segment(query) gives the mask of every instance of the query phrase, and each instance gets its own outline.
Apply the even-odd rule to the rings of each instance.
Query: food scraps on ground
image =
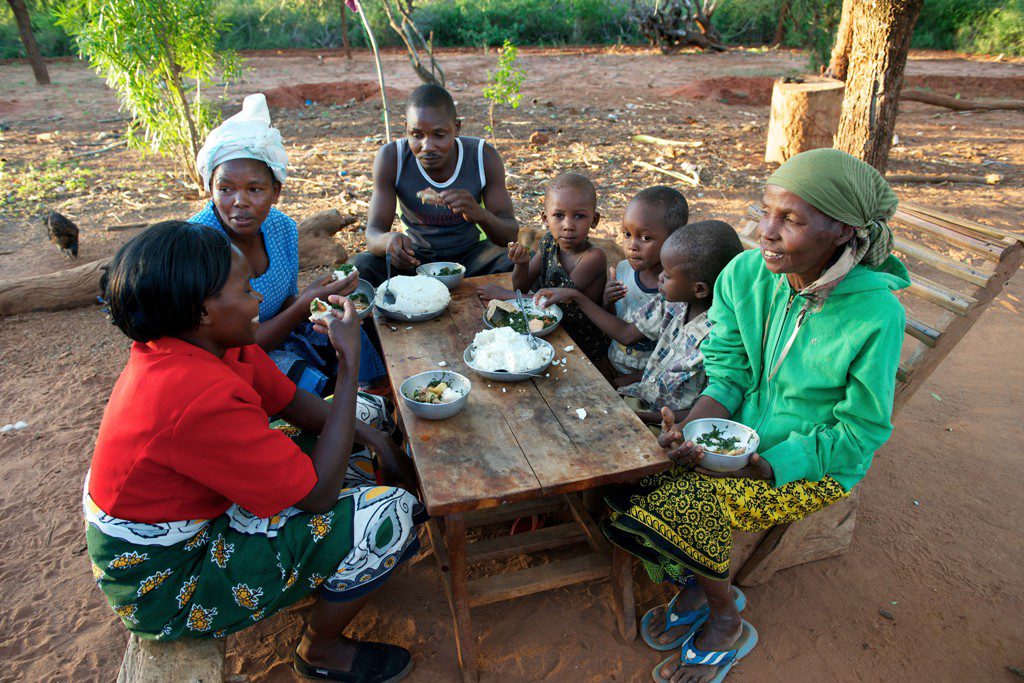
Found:
[[[556,323],[558,319],[555,315],[527,311],[526,318],[529,322],[524,321],[524,314],[514,302],[492,299],[489,304],[485,316],[487,321],[494,327],[509,327],[521,334],[526,334],[528,328],[530,332],[536,333]]]
[[[446,205],[442,195],[432,188],[428,187],[416,193],[416,197],[425,204],[440,206]]]
[[[746,448],[738,446],[741,437],[726,437],[719,427],[715,424],[710,431],[705,433],[694,439],[695,443],[704,447],[706,451],[713,453],[725,455],[740,455],[744,453]]]
[[[449,383],[451,378],[443,376],[442,377],[431,381],[425,387],[417,388],[405,396],[409,399],[419,403],[436,404],[450,403],[461,398],[464,394],[452,388]]]

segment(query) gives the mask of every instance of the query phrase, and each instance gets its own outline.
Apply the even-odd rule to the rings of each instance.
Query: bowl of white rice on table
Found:
[[[375,306],[385,317],[406,322],[412,322],[428,320],[441,315],[450,301],[450,294],[446,286],[433,277],[422,276],[397,276],[385,281],[377,288],[374,301]],[[394,294],[395,300],[390,306],[384,303],[385,293],[389,291]]]
[[[497,381],[506,382],[523,381],[542,374],[549,366],[554,356],[554,348],[545,340],[537,340],[537,349],[531,348],[529,336],[518,333],[508,327],[500,327],[482,331],[476,334],[474,340],[464,352],[464,361],[469,368],[481,376]]]

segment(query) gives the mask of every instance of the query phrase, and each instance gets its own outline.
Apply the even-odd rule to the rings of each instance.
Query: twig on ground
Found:
[[[633,163],[647,169],[659,172],[687,183],[695,187],[701,183],[698,175],[695,171],[692,175],[687,175],[670,169],[666,169],[638,159]]]
[[[633,140],[638,142],[670,147],[690,147],[695,148],[704,146],[703,141],[681,141],[664,139],[644,134],[637,134],[632,136]]]
[[[118,148],[127,144],[127,139],[123,138],[116,142],[96,150],[92,150],[87,152],[82,152],[70,155],[72,159],[78,159],[101,154]]]
[[[927,175],[923,174],[888,174],[885,179],[891,183],[916,183],[931,184],[954,183],[968,183],[986,185],[996,185],[1002,180],[1002,176],[995,174],[988,174],[983,176],[962,174]]]
[[[922,90],[915,89],[902,92],[900,97],[904,100],[915,101],[960,111],[983,110],[1024,110],[1024,100],[983,101],[975,101],[946,96]]]

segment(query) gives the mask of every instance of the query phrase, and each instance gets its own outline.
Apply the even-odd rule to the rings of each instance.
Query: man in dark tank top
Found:
[[[392,274],[414,274],[415,268],[422,263],[450,261],[465,265],[467,277],[511,271],[514,266],[507,256],[507,243],[517,241],[518,229],[511,198],[506,188],[503,162],[497,151],[482,139],[458,135],[461,128],[451,95],[440,86],[428,84],[419,87],[410,95],[406,112],[406,137],[384,145],[376,155],[373,171],[374,184],[366,228],[367,249],[350,260],[358,269],[362,278],[377,286],[386,278],[385,253],[392,255]],[[397,208],[405,229],[404,233],[392,230]]]

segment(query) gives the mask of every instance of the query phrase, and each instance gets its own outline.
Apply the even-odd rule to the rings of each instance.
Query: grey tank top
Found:
[[[448,254],[458,255],[467,251],[480,241],[480,233],[478,227],[444,206],[425,204],[416,197],[417,193],[429,187],[439,191],[450,189],[465,189],[480,203],[486,182],[483,159],[484,139],[460,136],[456,140],[457,163],[453,175],[444,183],[432,181],[412,153],[404,137],[396,141],[397,158],[396,193],[400,204],[401,218],[406,227],[406,232],[418,252],[426,252],[436,258],[441,258]]]

